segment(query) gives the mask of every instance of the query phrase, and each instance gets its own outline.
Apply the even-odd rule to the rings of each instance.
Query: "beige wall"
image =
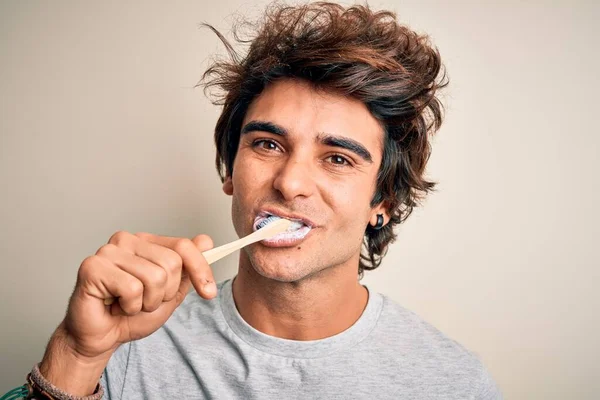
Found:
[[[592,399],[599,391],[599,259],[598,255],[600,186],[598,177],[600,137],[597,126],[599,7],[591,2],[499,2],[370,1],[372,6],[395,9],[414,29],[430,32],[447,65],[452,83],[447,95],[447,119],[435,142],[428,176],[440,182],[439,189],[404,225],[380,270],[366,275],[365,283],[405,305],[481,356],[508,399]],[[253,2],[222,0],[208,7],[200,1],[178,2],[16,2],[0,2],[0,280],[0,394],[22,383],[32,364],[40,360],[47,339],[61,319],[81,261],[102,246],[117,229],[186,236],[208,232],[218,245],[233,239],[228,198],[223,195],[214,168],[211,134],[218,112],[194,86],[212,54],[222,49],[213,35],[196,27],[203,20],[227,30],[232,12],[252,10]],[[230,257],[215,266],[218,279],[234,275],[237,257]]]

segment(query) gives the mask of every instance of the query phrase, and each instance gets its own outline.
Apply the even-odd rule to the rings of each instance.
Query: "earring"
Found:
[[[384,221],[383,214],[377,214],[377,221],[376,225],[372,227],[374,230],[378,230],[382,229],[384,225]]]

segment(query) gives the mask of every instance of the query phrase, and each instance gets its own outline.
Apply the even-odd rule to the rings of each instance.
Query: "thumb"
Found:
[[[192,240],[192,241],[197,248],[202,252],[206,251],[213,248],[214,246],[213,242],[210,236],[202,234],[195,236]]]

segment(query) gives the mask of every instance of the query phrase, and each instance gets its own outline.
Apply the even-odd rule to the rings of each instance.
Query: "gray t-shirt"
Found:
[[[219,296],[208,302],[194,293],[190,294],[161,328],[146,338],[120,346],[113,355],[100,381],[105,389],[105,399],[276,399],[502,399],[501,394],[479,358],[410,311],[383,295],[369,291],[368,304],[358,321],[344,332],[328,338],[314,341],[297,341],[278,338],[261,333],[246,323],[238,312],[233,299],[231,279],[219,284]]]

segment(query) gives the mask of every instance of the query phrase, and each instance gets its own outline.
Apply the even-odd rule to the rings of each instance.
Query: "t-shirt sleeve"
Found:
[[[499,388],[490,374],[485,367],[482,366],[481,370],[480,387],[476,400],[503,400],[503,396]]]
[[[107,366],[104,371],[100,382],[104,390],[103,400],[120,400],[122,395],[129,358],[131,343],[126,343],[118,347],[111,357]]]

